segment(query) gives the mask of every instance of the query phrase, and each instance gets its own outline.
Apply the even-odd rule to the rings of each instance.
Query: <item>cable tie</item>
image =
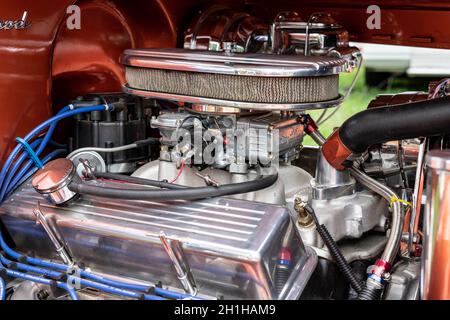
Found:
[[[44,166],[42,162],[39,158],[35,152],[27,142],[23,139],[17,136],[16,141],[19,143],[23,145],[25,149],[29,156],[35,164],[35,166],[39,168],[40,169],[42,169]]]
[[[392,207],[395,202],[399,202],[404,205],[407,206],[412,207],[412,203],[405,200],[399,198],[395,196],[392,196],[390,202],[390,204],[389,204],[392,209]]]

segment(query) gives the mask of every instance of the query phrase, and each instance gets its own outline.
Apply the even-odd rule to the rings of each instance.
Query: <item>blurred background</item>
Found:
[[[335,114],[320,126],[321,132],[327,136],[353,114],[366,109],[370,101],[379,94],[396,93],[417,90],[427,92],[429,81],[439,80],[450,75],[450,50],[384,45],[361,43],[350,43],[361,49],[364,60],[358,79],[351,93]],[[350,87],[356,73],[356,68],[351,74],[341,74],[340,82],[343,94]],[[305,137],[303,145],[310,146],[316,145],[309,137]],[[317,120],[321,115],[323,110],[309,112]],[[331,114],[335,109],[327,110],[324,118]]]

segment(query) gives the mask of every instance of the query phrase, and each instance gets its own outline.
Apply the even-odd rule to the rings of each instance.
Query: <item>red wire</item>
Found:
[[[108,182],[111,182],[124,184],[128,184],[128,182],[121,180],[112,179],[100,178],[96,178],[96,180]]]
[[[180,168],[177,175],[174,179],[169,182],[170,183],[175,183],[181,175],[182,172],[185,164],[185,160],[184,159],[181,163]]]

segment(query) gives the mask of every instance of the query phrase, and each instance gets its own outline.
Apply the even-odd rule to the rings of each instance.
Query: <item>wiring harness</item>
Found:
[[[0,299],[4,300],[6,296],[6,278],[17,278],[56,287],[65,290],[72,300],[78,300],[77,290],[82,287],[90,287],[111,294],[133,299],[157,300],[172,299],[200,299],[189,295],[164,289],[160,286],[154,286],[124,282],[107,278],[88,271],[78,266],[74,267],[27,256],[17,252],[10,248],[4,239],[2,232],[0,232],[0,246],[2,250],[0,254]],[[18,143],[9,156],[0,172],[0,203],[18,187],[49,161],[67,152],[66,147],[51,140],[53,134],[57,124],[61,120],[78,114],[96,111],[112,111],[116,108],[114,104],[109,104],[78,107],[72,104],[63,108],[53,117],[40,124],[24,137],[16,139]],[[43,159],[39,158],[48,145],[58,148],[50,152]]]

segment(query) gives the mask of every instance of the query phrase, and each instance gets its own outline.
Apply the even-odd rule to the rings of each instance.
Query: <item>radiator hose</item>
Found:
[[[146,188],[133,189],[125,188],[122,184],[120,188],[116,188],[100,186],[77,181],[73,181],[69,184],[68,188],[75,193],[84,194],[95,196],[128,200],[170,201],[173,200],[192,200],[246,193],[261,190],[274,184],[278,180],[278,175],[274,174],[261,177],[254,180],[217,186],[212,186],[185,188],[177,189],[150,190]]]
[[[325,142],[322,147],[323,153],[325,157],[331,165],[337,169],[344,169],[343,163],[353,154],[358,154],[364,152],[372,145],[388,141],[439,135],[450,133],[450,96],[410,103],[368,109],[358,113],[346,120],[341,127],[332,134]]]

